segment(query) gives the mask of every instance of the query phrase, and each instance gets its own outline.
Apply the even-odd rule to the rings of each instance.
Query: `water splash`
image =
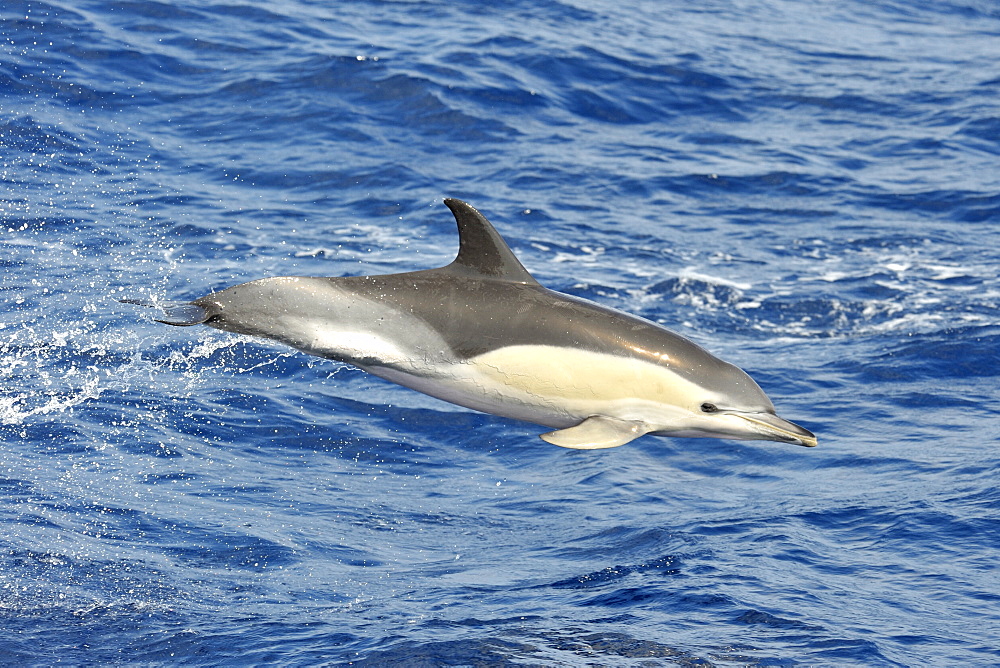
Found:
[[[140,325],[133,331],[92,322],[69,323],[57,329],[42,321],[16,329],[0,346],[0,425],[20,425],[36,418],[55,417],[97,400],[107,391],[139,392],[151,387],[167,389],[176,396],[188,396],[202,383],[210,371],[231,370],[244,373],[272,366],[297,353],[293,351],[274,351],[253,358],[251,364],[234,364],[233,359],[219,358],[220,351],[231,350],[246,343],[248,337],[221,334],[206,330],[193,342],[187,342],[161,355],[145,353],[146,349],[160,347],[169,334],[143,335]]]
[[[102,370],[95,365],[81,362],[73,342],[87,335],[87,327],[72,328],[61,331],[39,331],[31,326],[17,331],[0,346],[0,424],[13,425],[20,424],[31,417],[67,411],[87,401],[97,399],[101,393]]]

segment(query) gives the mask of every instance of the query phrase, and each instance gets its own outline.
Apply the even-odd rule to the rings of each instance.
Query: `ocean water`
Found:
[[[0,662],[7,665],[111,665],[607,666],[1000,665],[1000,278],[1000,9],[994,1],[708,2],[193,0],[7,0],[0,11]],[[464,198],[487,215],[542,284],[661,322],[751,372],[785,416],[816,432],[820,447],[648,437],[609,451],[565,451],[537,439],[543,428],[462,410],[331,362],[206,328],[165,328],[119,298],[186,299],[262,276],[385,274],[444,265],[456,253],[457,236],[443,197]]]

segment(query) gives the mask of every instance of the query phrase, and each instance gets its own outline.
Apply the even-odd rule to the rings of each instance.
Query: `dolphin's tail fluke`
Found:
[[[122,303],[133,304],[158,309],[162,312],[162,316],[154,319],[155,321],[174,326],[190,326],[205,323],[211,316],[208,310],[196,304],[187,302],[156,302],[149,300],[127,298],[118,300]]]

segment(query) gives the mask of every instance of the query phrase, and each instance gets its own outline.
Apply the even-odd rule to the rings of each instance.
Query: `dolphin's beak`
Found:
[[[807,447],[816,447],[817,439],[813,433],[789,421],[783,419],[772,413],[733,413],[750,423],[752,428],[761,435],[763,439],[796,444]]]

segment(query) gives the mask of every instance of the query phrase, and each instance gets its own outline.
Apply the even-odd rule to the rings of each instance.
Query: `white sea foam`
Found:
[[[733,288],[742,291],[747,291],[752,289],[752,283],[733,280],[705,273],[694,266],[687,266],[676,275],[681,278],[696,280],[715,285],[720,285]]]

